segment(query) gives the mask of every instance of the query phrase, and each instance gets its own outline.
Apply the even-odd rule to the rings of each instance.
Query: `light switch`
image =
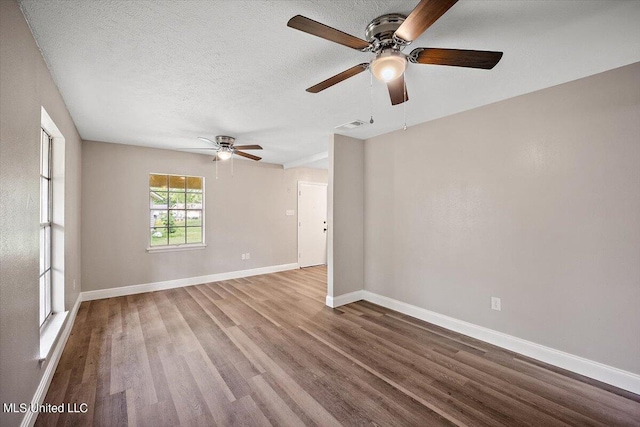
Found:
[[[286,210],[286,216],[293,216],[295,215],[295,211],[293,210]]]

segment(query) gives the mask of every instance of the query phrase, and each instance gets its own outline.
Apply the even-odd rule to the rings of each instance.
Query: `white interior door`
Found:
[[[326,264],[327,260],[327,184],[321,183],[298,182],[298,257],[300,267],[305,267]]]

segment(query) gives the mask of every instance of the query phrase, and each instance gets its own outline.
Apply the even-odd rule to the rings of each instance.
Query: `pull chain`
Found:
[[[403,95],[404,100],[403,103],[403,107],[404,123],[403,130],[405,130],[405,132],[407,128],[406,119],[406,109],[407,95],[406,84],[404,84]]]
[[[372,124],[374,123],[373,114],[373,75],[371,71],[370,72],[370,110],[371,108],[370,124]]]
[[[219,159],[216,152],[216,156],[214,160],[214,161],[216,165],[215,170],[215,178],[217,181],[218,177],[218,167]]]
[[[232,153],[231,160],[231,174],[233,179],[234,173],[234,168],[233,157],[234,157]]]

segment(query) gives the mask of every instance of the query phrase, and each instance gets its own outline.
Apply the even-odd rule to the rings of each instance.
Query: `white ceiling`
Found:
[[[21,0],[23,11],[83,139],[172,149],[206,146],[195,137],[227,134],[237,137],[237,144],[262,144],[264,161],[291,165],[306,157],[319,166],[327,162],[313,155],[327,150],[327,141],[335,126],[360,118],[368,125],[343,133],[358,138],[368,138],[403,127],[405,110],[408,126],[640,61],[640,1],[460,1],[408,48],[437,47],[504,51],[502,60],[492,71],[410,64],[406,74],[410,102],[392,108],[385,85],[374,80],[372,104],[370,100],[370,76],[366,72],[318,94],[308,94],[304,89],[371,57],[365,54],[286,27],[287,20],[298,13],[362,38],[368,22],[381,14],[395,12],[409,14],[418,0],[209,1]],[[372,110],[376,123],[367,124]]]

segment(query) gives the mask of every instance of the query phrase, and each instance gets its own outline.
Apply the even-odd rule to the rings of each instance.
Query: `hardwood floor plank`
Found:
[[[254,287],[257,287],[270,297],[267,299],[272,301],[277,300],[283,300],[296,301],[300,299],[300,296],[293,292],[292,288],[282,285],[279,281],[275,280],[268,280],[259,276],[252,282]]]
[[[107,330],[110,335],[122,332],[122,319],[120,299],[118,298],[111,298],[106,300],[109,304],[109,310]]]
[[[214,303],[215,299],[208,295],[212,292],[208,287],[196,286],[184,288],[192,297],[218,325],[221,329],[227,327],[236,325],[236,323],[231,319]]]
[[[281,273],[275,273],[278,279],[276,283],[282,287],[282,288],[287,289],[291,292],[293,292],[294,296],[300,299],[305,298],[318,302],[323,302],[326,295],[326,293],[309,287],[301,283],[296,281]],[[290,294],[289,298],[292,296]]]
[[[416,328],[415,325],[389,315],[372,317],[366,315],[363,320],[369,324],[373,323],[395,333],[411,339],[426,343],[432,348],[437,348],[446,353],[455,353],[458,351],[465,351],[483,355],[487,353],[487,349],[473,344],[462,341],[454,337],[450,338],[426,328]]]
[[[236,400],[236,398],[217,368],[207,354],[203,348],[201,348],[200,352],[203,362],[207,369],[204,374],[211,376],[216,386],[216,390],[222,392],[225,396],[229,402]]]
[[[126,392],[119,392],[119,393],[108,395],[97,400],[93,418],[93,425],[97,427],[107,426],[122,426],[127,424],[127,415]]]
[[[172,341],[163,321],[159,310],[153,298],[134,298],[135,304],[138,310],[142,335],[144,339],[144,344],[149,362],[151,376],[158,403],[171,400],[166,377],[162,368],[159,351],[165,347],[171,345]],[[142,405],[139,409],[154,405]]]
[[[490,360],[499,360],[501,364],[506,364],[515,370],[545,381],[556,386],[560,387],[596,402],[606,402],[612,409],[622,411],[632,411],[638,407],[634,403],[640,403],[640,395],[625,391],[605,383],[558,368],[554,369],[547,369],[535,361],[520,355],[506,355],[502,353],[496,353],[492,352],[486,356]],[[614,395],[623,397],[626,399],[618,399]]]
[[[68,389],[63,401],[64,404],[68,409],[71,404],[71,411],[66,411],[61,414],[57,421],[57,425],[64,425],[79,426],[90,425],[93,419],[95,408],[95,385],[88,383],[82,384],[71,385]],[[86,404],[87,412],[79,412],[80,404]]]
[[[96,398],[100,399],[110,395],[111,379],[110,371],[111,363],[112,335],[107,333],[100,337],[101,339],[99,353],[100,356],[97,362],[98,366],[97,365],[96,390]]]
[[[149,346],[147,352],[151,369],[151,375],[158,402],[162,402],[171,401],[171,397],[168,385],[168,380],[162,367],[161,360],[161,355],[164,351],[165,347]],[[151,405],[148,404],[143,404],[142,407]]]
[[[388,318],[393,319],[399,322],[403,322],[414,327],[416,327],[426,331],[431,335],[440,337],[447,341],[452,343],[456,343],[468,348],[471,348],[482,353],[486,353],[489,349],[481,345],[476,345],[471,342],[467,342],[459,338],[458,339],[458,334],[451,332],[452,333],[444,332],[446,333],[439,332],[440,328],[434,327],[436,325],[430,325],[426,326],[417,323],[412,320],[418,320],[416,319],[407,320],[406,318],[397,316],[392,314],[393,315],[388,315]]]
[[[454,424],[460,426],[467,426],[462,421],[442,410],[437,406],[427,401],[404,387],[386,375],[375,370],[351,355],[327,341],[318,335],[303,327],[299,327],[304,331],[326,345],[350,360],[362,368],[386,382],[393,387],[415,400],[419,402],[424,406]]]
[[[59,366],[54,375],[55,381],[53,381],[45,397],[44,402],[54,405],[59,405],[63,403],[67,390],[71,373],[71,369],[60,370]],[[56,425],[61,414],[57,413],[51,413],[44,416],[38,416],[35,425],[37,427],[47,427]]]
[[[77,328],[73,328],[68,340],[67,344],[70,350],[63,353],[59,362],[57,369],[62,370],[70,369],[71,373],[69,380],[69,385],[75,385],[81,383],[84,369],[84,362],[81,367],[78,361],[80,360],[83,362],[87,352],[91,336],[90,330]],[[83,325],[86,323],[89,312],[90,303],[82,303],[79,309],[76,323],[81,321]]]
[[[246,356],[233,340],[227,331],[229,328],[220,329],[218,325],[207,315],[199,304],[183,289],[177,289],[173,291],[173,295],[176,306],[183,315],[187,323],[197,340],[200,346],[208,345],[211,341],[211,337],[217,338],[215,343],[219,346],[218,350],[223,350],[221,354],[226,354],[231,362],[242,374],[245,379],[251,378],[261,372],[261,367],[253,365],[253,361]],[[251,310],[245,307],[242,310]],[[229,301],[232,305],[235,302]]]
[[[220,349],[226,347],[217,345],[211,342],[202,342],[203,350],[209,359],[215,366],[224,382],[233,395],[234,399],[240,398],[251,393],[250,387],[247,382],[247,378],[251,378],[259,373],[253,370],[248,363],[243,357],[241,362],[235,361],[227,355],[221,354]],[[223,341],[220,337],[217,342]],[[228,339],[225,335],[224,339]]]
[[[143,406],[158,402],[153,381],[149,359],[145,344],[137,308],[126,298],[121,303],[123,310],[123,332],[112,336],[111,347],[110,392],[112,394],[133,389],[135,397],[141,400]]]
[[[297,404],[285,391],[271,375],[267,371],[267,373],[260,375],[268,384],[278,395],[304,424],[304,425],[309,426],[315,426],[317,425],[309,416],[300,405]],[[267,417],[268,411],[263,411]],[[258,399],[257,402],[260,406],[260,402]]]
[[[325,371],[324,367],[318,364],[310,364],[305,362],[314,350],[313,347],[308,347],[309,341],[298,341],[292,335],[292,331],[285,329],[277,329],[265,326],[251,329],[239,327],[251,340],[258,347],[275,363],[279,366],[289,375],[293,377],[306,377],[317,378],[325,375]]]
[[[555,403],[565,408],[574,408],[585,416],[594,420],[606,416],[603,425],[636,425],[639,419],[620,411],[607,411],[603,405],[595,405],[583,398],[577,398],[574,394],[513,370],[509,373],[510,381],[499,384],[501,388],[507,387],[512,388],[514,393],[521,393],[524,399],[530,400],[535,398],[544,399],[544,407],[551,409],[557,409]],[[487,379],[495,377],[497,373],[502,373],[504,368],[488,360],[466,353],[462,352],[456,355],[456,359],[472,365],[486,374]],[[587,423],[582,418],[581,423]],[[562,412],[561,408],[558,412]]]
[[[392,343],[379,340],[377,336],[364,332],[359,329],[344,329],[336,330],[329,328],[321,328],[318,332],[326,339],[349,352],[375,371],[384,375],[389,375],[393,372],[400,384],[415,393],[422,394],[428,394],[440,406],[453,406],[457,412],[462,414],[472,412],[477,420],[472,424],[476,424],[483,419],[489,425],[493,424],[482,411],[486,407],[476,405],[477,402],[472,399],[466,399],[460,398],[450,404],[447,403],[451,390],[447,390],[445,394],[429,384],[435,381],[446,384],[459,389],[465,385],[468,379],[445,367],[440,367],[429,360],[416,355],[408,355],[405,349]],[[522,413],[526,415],[527,407],[520,403]],[[498,401],[493,403],[494,407],[498,408],[502,405]],[[548,425],[554,425],[553,420],[547,419]],[[545,419],[546,414],[540,414],[539,418]],[[344,318],[350,318],[348,314],[344,314]],[[350,319],[358,319],[358,316],[354,316]],[[502,400],[509,399],[506,395]],[[406,370],[408,365],[411,370]],[[393,366],[392,370],[388,369]]]
[[[192,287],[192,288],[196,288],[200,290],[207,295],[210,299],[215,300],[223,299],[223,297],[214,290],[212,281],[208,283],[206,283]]]
[[[198,349],[197,339],[176,304],[174,290],[163,291],[154,292],[153,297],[164,324],[172,345],[176,352],[181,353],[187,353]]]
[[[384,420],[384,425],[392,425],[415,426],[449,424],[448,422],[419,403],[374,375],[352,363],[350,359],[344,357],[298,328],[289,332],[292,336],[292,340],[299,344],[299,352],[306,351],[305,357],[298,358],[305,362],[303,368],[310,371],[321,370],[317,377],[323,377],[333,385],[341,383],[340,388],[347,391],[352,399],[367,400],[367,416],[372,423],[380,423]],[[266,345],[262,343],[261,348]]]
[[[177,355],[161,357],[161,361],[165,374],[169,380],[168,385],[181,425],[193,425],[212,426],[216,424],[201,392],[182,354],[175,354]]]
[[[378,423],[382,425],[409,425],[422,426],[428,421],[429,425],[449,424],[446,421],[420,406],[408,404],[413,401],[366,371],[354,367],[352,362],[327,347],[299,329],[299,328],[279,332],[287,337],[284,344],[280,341],[275,344],[275,348],[270,348],[269,343],[278,339],[278,335],[269,334],[265,336],[266,340],[260,340],[252,336],[261,349],[266,349],[272,359],[287,371],[289,375],[306,389],[313,389],[312,396],[326,408],[336,408],[331,411],[343,425]],[[289,349],[286,353],[281,348]]]
[[[279,426],[304,427],[305,424],[303,422],[265,380],[261,374],[252,378],[251,385],[258,401],[262,403],[261,408],[265,408],[266,415],[272,425]]]
[[[214,301],[214,304],[218,306],[222,311],[234,321],[236,325],[258,326],[262,324],[266,319],[250,306],[236,297],[236,296],[229,292],[229,296],[223,300]]]
[[[219,296],[219,298],[214,298],[216,301],[221,300],[227,299],[232,294],[230,294],[224,289],[219,285],[219,282],[212,282],[210,283],[205,284],[205,285],[211,292]]]
[[[104,350],[104,346],[106,335],[101,329],[93,329],[91,332],[89,345],[87,351],[87,355],[85,359],[85,365],[83,370],[82,383],[86,383],[92,381],[97,381],[99,362],[101,355]]]
[[[177,426],[180,425],[180,421],[173,400],[167,401],[159,401],[158,403],[142,407],[135,410],[137,427]]]
[[[232,405],[235,412],[236,412],[236,416],[234,420],[234,425],[271,427],[272,425],[249,394],[236,401]]]
[[[238,298],[238,304],[242,303],[250,308],[266,320],[274,324],[275,326],[280,327],[281,325],[270,316],[262,309],[258,306],[257,301],[255,301],[245,293],[228,283],[222,283],[220,285],[231,294]]]
[[[273,315],[279,322],[282,326],[289,328],[295,327],[306,321],[311,313],[310,311],[305,311],[305,306],[299,301],[287,301],[272,300],[261,303],[261,307],[264,307],[264,310]]]
[[[301,406],[313,421],[319,425],[328,426],[338,426],[341,424],[327,410],[314,399],[276,363],[269,357],[250,339],[238,328],[233,328],[232,332],[241,343],[265,366],[267,370],[283,389],[297,404]]]
[[[135,392],[131,389],[127,389],[125,393],[125,399],[127,407],[127,423],[128,427],[138,427],[136,412],[136,404],[135,399],[136,401]]]
[[[213,373],[205,361],[201,352],[195,352],[184,355],[187,364],[207,405],[211,414],[217,424],[223,426],[234,424],[234,415],[230,403],[236,400],[220,376]]]
[[[53,404],[88,403],[89,413],[42,413],[37,416],[36,426],[237,426],[331,426],[346,425],[423,426],[453,425],[464,426],[640,426],[640,400],[639,396],[367,302],[361,301],[334,309],[325,306],[326,267],[309,268],[82,303],[44,402]]]
[[[521,413],[526,420],[532,420],[536,418],[528,405],[533,402],[540,407],[547,407],[557,418],[566,422],[578,422],[583,425],[596,425],[593,421],[574,412],[568,411],[551,401],[543,401],[538,395],[526,395],[519,401],[514,401],[512,393],[502,394],[503,391],[511,391],[512,384],[498,380],[493,377],[487,377],[494,381],[489,384],[495,388],[490,390],[475,382],[479,381],[482,377],[478,376],[476,371],[460,363],[455,359],[456,353],[438,354],[438,348],[431,345],[426,345],[415,339],[381,327],[375,322],[379,319],[363,317],[353,317],[354,322],[359,322],[363,327],[363,329],[388,342],[390,346],[397,344],[403,349],[414,353],[417,358],[426,357],[430,362],[423,361],[418,362],[428,367],[432,361],[446,370],[460,374],[475,383],[466,383],[462,388],[458,382],[438,379],[439,388],[448,393],[455,392],[459,400],[471,405],[480,404],[482,412],[490,412],[511,424],[518,420],[506,415],[510,413]],[[486,397],[483,401],[477,400],[474,395],[467,392],[472,386],[476,392],[480,388],[485,391],[481,394]],[[550,426],[555,422],[551,419],[544,419],[545,415],[541,414],[537,423],[545,423]],[[456,354],[463,354],[462,350]]]
[[[257,287],[252,285],[252,282],[246,279],[235,279],[237,280],[230,281],[236,289],[240,290],[246,294],[251,298],[257,301],[265,301],[273,297],[270,295],[264,287]]]

